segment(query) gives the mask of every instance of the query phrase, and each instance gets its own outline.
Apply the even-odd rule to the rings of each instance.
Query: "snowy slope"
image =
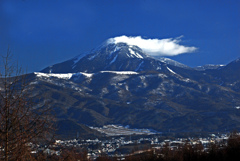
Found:
[[[137,71],[135,72],[144,71],[161,71],[164,64],[178,67],[187,69],[191,69],[185,65],[175,61],[168,58],[155,58],[150,56],[137,46],[131,45],[124,43],[118,42],[120,43],[112,43],[107,41],[95,49],[94,49],[89,53],[84,56],[82,55],[76,57],[67,61],[48,67],[40,72],[47,73],[79,73],[77,72],[93,73],[103,71]]]

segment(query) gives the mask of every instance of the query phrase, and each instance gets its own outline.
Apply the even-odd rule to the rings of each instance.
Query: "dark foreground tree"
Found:
[[[32,150],[37,149],[40,143],[51,141],[53,129],[53,118],[47,106],[39,108],[33,105],[31,101],[31,93],[28,92],[30,87],[26,81],[25,76],[21,72],[20,68],[10,60],[11,58],[9,49],[8,49],[6,57],[3,57],[3,61],[0,65],[1,65],[0,78],[0,139],[0,160],[33,160],[31,153]]]

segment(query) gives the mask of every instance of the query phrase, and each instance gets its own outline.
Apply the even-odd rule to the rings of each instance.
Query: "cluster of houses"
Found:
[[[216,135],[212,134],[210,137],[204,138],[181,138],[162,140],[161,136],[147,137],[140,137],[137,139],[132,139],[129,136],[125,137],[118,137],[116,138],[112,137],[109,139],[104,140],[97,139],[90,140],[92,139],[82,140],[77,139],[69,140],[56,140],[54,145],[45,150],[45,153],[48,153],[50,155],[60,155],[62,146],[63,147],[83,149],[87,150],[88,157],[94,160],[95,159],[103,154],[107,154],[109,156],[120,157],[124,158],[125,156],[137,153],[140,153],[150,149],[160,149],[167,145],[171,149],[176,149],[180,146],[185,144],[186,142],[191,145],[202,144],[205,150],[207,150],[209,143],[220,143],[225,144],[227,143],[228,135],[226,134]],[[133,148],[129,153],[124,152],[123,147]],[[144,144],[149,146],[143,146],[146,148],[135,148]]]

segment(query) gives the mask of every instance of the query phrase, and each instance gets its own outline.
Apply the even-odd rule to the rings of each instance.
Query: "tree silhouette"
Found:
[[[44,141],[46,142],[51,140],[52,136],[50,133],[53,132],[53,118],[47,106],[42,108],[38,108],[34,107],[30,97],[31,94],[28,91],[29,86],[26,80],[26,75],[22,75],[22,72],[18,65],[13,63],[11,59],[10,51],[8,47],[7,55],[3,58],[0,75],[0,124],[0,159],[5,161],[12,160],[34,160],[30,154],[31,150],[37,149],[38,144]]]

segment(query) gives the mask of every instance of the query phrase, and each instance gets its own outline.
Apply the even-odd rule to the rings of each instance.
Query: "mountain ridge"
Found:
[[[219,69],[208,69],[201,71],[186,67],[167,59],[159,60],[150,56],[145,53],[138,47],[121,43],[104,46],[81,58],[77,57],[44,69],[40,72],[33,73],[31,85],[34,87],[32,92],[42,100],[51,100],[50,106],[57,111],[57,117],[60,122],[63,119],[76,125],[82,124],[97,127],[103,126],[109,124],[114,124],[129,125],[135,128],[147,128],[156,130],[160,132],[166,132],[170,130],[173,132],[215,132],[232,130],[233,128],[240,129],[240,112],[237,107],[240,105],[240,80],[239,75],[233,75],[229,73],[238,73],[239,62],[238,59]],[[75,135],[77,131],[72,130],[72,135]],[[60,133],[63,132],[60,128]]]

